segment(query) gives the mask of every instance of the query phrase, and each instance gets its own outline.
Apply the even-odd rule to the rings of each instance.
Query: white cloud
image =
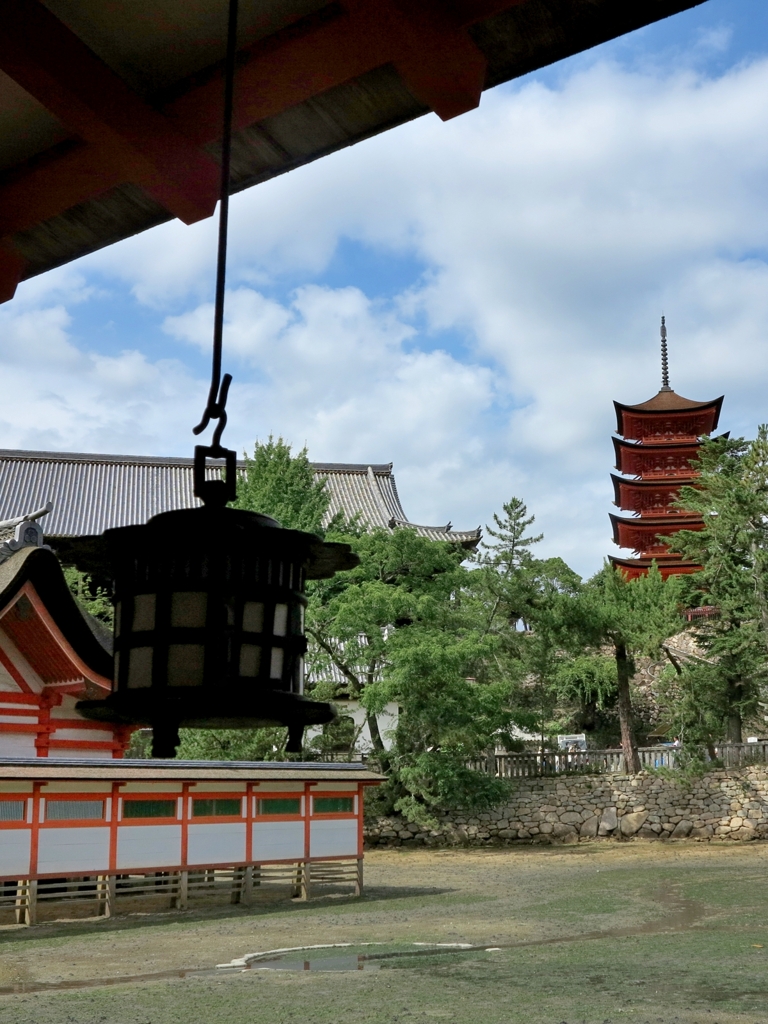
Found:
[[[609,531],[612,400],[643,401],[658,389],[657,323],[663,309],[670,327],[672,382],[681,393],[702,399],[726,392],[723,427],[749,433],[766,415],[768,295],[764,240],[768,235],[768,134],[768,62],[763,59],[712,80],[689,69],[676,74],[597,63],[550,88],[534,81],[485,94],[480,110],[443,125],[432,115],[234,197],[225,365],[237,368],[231,403],[229,439],[240,447],[274,429],[326,461],[394,461],[403,502],[412,519],[475,526],[515,492],[526,500],[546,534],[546,551],[564,554],[580,571],[593,571],[612,548]],[[31,283],[3,314],[14,321],[2,344],[3,369],[21,397],[3,410],[3,437],[51,439],[50,446],[143,451],[180,450],[187,442],[188,410],[206,390],[179,362],[159,363],[140,351],[96,357],[73,347],[65,310],[86,299],[99,274],[122,280],[139,302],[157,309],[169,337],[185,344],[191,360],[209,348],[215,224],[170,224],[49,275],[51,291]],[[307,284],[285,296],[280,275],[306,281],[323,270],[341,238],[421,261],[427,272],[392,302],[372,302],[376,281],[339,289]],[[17,355],[36,333],[48,365],[25,377]],[[699,40],[698,47],[723,47],[723,34]]]

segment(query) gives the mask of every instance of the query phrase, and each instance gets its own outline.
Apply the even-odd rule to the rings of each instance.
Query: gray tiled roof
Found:
[[[200,503],[193,495],[193,459],[29,451],[0,449],[0,520],[8,519],[40,507],[51,499],[55,509],[42,522],[46,535],[53,537],[74,537],[100,533],[107,528],[143,523],[156,514],[173,509],[195,507]],[[480,539],[481,530],[453,531],[450,523],[443,527],[422,526],[409,522],[400,503],[391,464],[313,463],[317,477],[326,477],[331,498],[329,516],[341,511],[348,517],[356,515],[370,527],[411,526],[421,535],[437,540],[450,540],[465,547],[474,547]]]

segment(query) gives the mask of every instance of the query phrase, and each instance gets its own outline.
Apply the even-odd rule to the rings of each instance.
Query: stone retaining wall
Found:
[[[509,802],[501,808],[473,815],[454,813],[441,815],[438,827],[430,830],[393,816],[366,823],[366,839],[368,846],[397,846],[407,843],[430,845],[495,845],[514,842],[574,843],[582,839],[609,838],[739,840],[768,839],[768,769],[761,767],[708,772],[704,777],[681,781],[653,774],[581,776],[521,779],[515,780]]]

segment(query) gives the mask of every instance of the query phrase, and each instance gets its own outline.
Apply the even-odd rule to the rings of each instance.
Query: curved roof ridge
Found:
[[[627,404],[614,401],[614,405],[618,409],[636,412],[663,412],[684,411],[714,407],[722,404],[724,396],[708,401],[697,401],[688,399],[671,390],[661,388],[657,394],[647,401],[636,404]]]

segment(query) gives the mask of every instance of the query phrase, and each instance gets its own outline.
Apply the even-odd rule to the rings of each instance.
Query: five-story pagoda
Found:
[[[616,468],[623,476],[612,474],[615,493],[615,506],[635,514],[631,517],[610,516],[613,528],[613,540],[621,548],[633,549],[637,557],[629,559],[612,557],[610,561],[630,579],[645,574],[655,560],[663,576],[699,571],[700,567],[672,551],[659,537],[670,537],[681,530],[697,530],[703,527],[702,517],[674,508],[681,486],[694,483],[697,474],[694,467],[702,437],[709,435],[717,426],[723,397],[707,402],[696,402],[677,395],[669,385],[666,325],[661,317],[662,386],[657,395],[642,404],[628,406],[614,401],[617,417],[617,437],[613,438],[616,457]]]

